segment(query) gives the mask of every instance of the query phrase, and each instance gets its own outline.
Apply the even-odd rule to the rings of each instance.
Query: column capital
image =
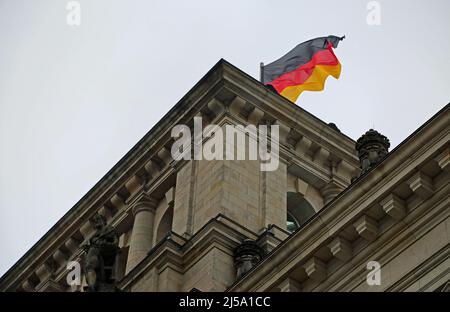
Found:
[[[140,193],[130,201],[129,205],[134,216],[141,211],[147,211],[154,212],[158,205],[159,201],[153,197],[145,193]]]
[[[344,188],[337,183],[335,182],[337,181],[332,180],[319,190],[324,199],[324,203],[325,205],[329,203],[331,201],[338,195],[342,192]]]

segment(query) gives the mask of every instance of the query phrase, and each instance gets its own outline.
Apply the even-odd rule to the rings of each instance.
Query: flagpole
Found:
[[[260,82],[263,83],[265,82],[263,82],[264,76],[264,63],[262,62],[260,62]]]

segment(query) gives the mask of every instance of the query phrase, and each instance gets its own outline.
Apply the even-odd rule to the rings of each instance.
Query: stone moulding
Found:
[[[247,275],[230,287],[227,291],[261,291],[275,288],[280,276],[286,277],[297,268],[314,257],[324,248],[328,248],[332,239],[339,236],[352,224],[359,226],[361,236],[365,236],[366,242],[359,240],[352,243],[360,246],[358,253],[351,258],[347,255],[347,262],[341,263],[341,267],[346,264],[353,266],[372,250],[377,250],[374,245],[380,246],[396,238],[394,234],[408,226],[419,223],[423,214],[427,212],[426,207],[430,206],[442,211],[443,206],[435,202],[442,199],[443,194],[448,194],[448,183],[438,182],[449,178],[445,166],[436,166],[441,158],[442,151],[448,148],[450,137],[448,120],[450,119],[450,106],[448,105],[439,112],[397,147],[379,164],[357,180],[320,211],[301,229],[280,244]],[[370,221],[369,217],[364,217],[363,222],[357,222],[375,204],[380,206],[380,202],[385,207],[384,214],[394,221],[388,228],[383,228],[382,232],[378,238],[374,237],[374,232],[378,226],[375,221],[386,223],[386,218]],[[401,205],[405,199],[396,199],[395,203],[391,205],[385,198],[398,189],[405,189],[409,183],[413,183],[412,191],[409,195],[416,199],[408,205],[408,211],[404,210]],[[322,284],[306,283],[305,291],[316,290],[343,290],[343,284],[339,289],[339,275],[334,275],[334,286],[327,280]],[[417,168],[430,168],[434,168],[434,177],[428,177],[425,172],[416,173]],[[423,183],[418,183],[418,176],[426,177]],[[353,271],[352,275],[364,273],[361,268],[361,272]],[[440,172],[436,173],[436,168],[441,168]],[[435,215],[425,215],[430,219]],[[351,290],[350,285],[344,289]],[[439,217],[445,219],[445,214]],[[346,274],[350,276],[349,272],[344,270]],[[439,183],[439,188],[434,184]],[[370,231],[364,234],[365,230]]]

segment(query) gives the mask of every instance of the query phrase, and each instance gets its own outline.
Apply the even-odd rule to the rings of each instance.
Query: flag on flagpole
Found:
[[[339,42],[346,37],[329,36],[317,38],[301,43],[281,58],[261,68],[262,83],[266,85],[271,85],[277,92],[291,101],[295,102],[303,91],[320,91],[324,89],[325,80],[330,75],[337,79],[339,78],[341,70],[341,64],[334,53],[333,48],[337,48]]]

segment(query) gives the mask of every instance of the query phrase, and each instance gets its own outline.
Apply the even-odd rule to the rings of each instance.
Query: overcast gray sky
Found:
[[[345,133],[354,139],[373,126],[391,139],[394,147],[449,102],[450,70],[450,0],[390,0],[378,1],[381,6],[381,26],[369,26],[366,20],[368,13],[366,0],[292,1],[154,1],[81,0],[81,26],[69,26],[66,22],[66,0],[0,0],[0,276],[12,265],[66,212],[220,59],[224,58],[255,78],[259,77],[259,61],[268,63],[280,57],[297,44],[312,38],[331,34],[347,36],[335,51],[343,66],[340,80],[328,79],[324,92],[303,92],[297,104],[327,122],[334,122]]]

